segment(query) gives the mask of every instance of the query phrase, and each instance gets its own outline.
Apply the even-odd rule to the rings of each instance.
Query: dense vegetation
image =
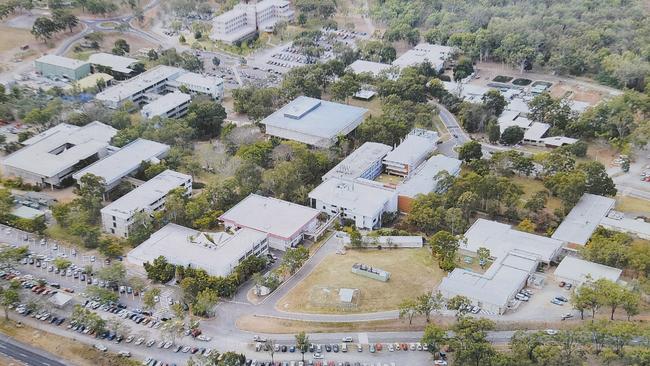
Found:
[[[371,14],[374,19],[389,26],[384,37],[391,41],[404,39],[410,42],[421,35],[426,41],[456,46],[473,59],[490,60],[505,62],[520,68],[543,67],[560,74],[583,75],[592,75],[602,82],[619,87],[626,87],[644,90],[650,70],[650,25],[647,4],[640,0],[624,1],[563,1],[559,0],[539,1],[532,0],[516,1],[481,1],[477,0],[457,1],[427,0],[379,0],[373,3]]]

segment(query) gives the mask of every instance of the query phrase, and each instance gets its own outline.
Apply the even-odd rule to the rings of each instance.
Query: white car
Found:
[[[100,351],[105,352],[107,351],[107,347],[101,344],[95,344],[94,347],[95,348]]]
[[[546,334],[550,335],[554,335],[558,334],[558,331],[554,329],[547,329],[545,330]]]
[[[119,356],[126,357],[131,357],[131,353],[128,351],[119,351],[118,354]]]
[[[349,336],[345,337],[343,337],[342,340],[342,342],[353,342],[353,338]]]

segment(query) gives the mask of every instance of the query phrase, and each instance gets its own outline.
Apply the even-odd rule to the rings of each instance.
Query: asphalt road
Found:
[[[43,351],[38,350],[28,345],[23,344],[1,334],[0,339],[0,353],[10,357],[31,366],[65,366],[65,364],[56,360],[56,356]]]

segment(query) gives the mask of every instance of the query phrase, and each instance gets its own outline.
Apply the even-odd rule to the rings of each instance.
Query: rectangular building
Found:
[[[373,229],[381,227],[384,214],[397,212],[397,194],[394,190],[386,188],[376,182],[360,179],[354,180],[346,180],[333,177],[322,183],[309,193],[310,206],[332,216],[341,215],[342,218],[354,221],[357,228],[364,229]]]
[[[73,81],[81,79],[87,76],[91,72],[90,64],[87,62],[55,55],[44,55],[34,61],[34,65],[37,72],[42,75],[49,78],[64,78]]]
[[[146,118],[160,117],[165,118],[178,118],[185,115],[191,102],[191,97],[187,94],[179,92],[173,92],[162,96],[159,98],[143,106],[141,110],[141,115]]]
[[[290,22],[294,17],[294,12],[290,5],[289,1],[283,0],[265,0],[254,3],[241,3],[236,5],[233,9],[222,14],[216,17],[213,22],[212,32],[209,38],[229,44],[234,44],[253,37],[258,32],[272,32],[277,22],[282,21]]]
[[[134,76],[135,72],[133,68],[135,64],[140,63],[137,59],[101,52],[90,55],[88,61],[93,67],[94,72],[101,72],[108,73],[120,80]]]
[[[197,94],[206,95],[216,100],[221,100],[224,92],[224,86],[223,79],[215,76],[202,75],[192,72],[184,72],[174,79],[169,80],[167,85],[170,90],[178,91],[184,87],[189,94]]]
[[[600,279],[606,279],[615,282],[617,282],[622,273],[621,269],[587,261],[571,256],[566,256],[560,263],[554,273],[557,280],[567,282],[577,286],[581,285],[589,279],[593,281],[596,281]]]
[[[265,125],[267,134],[285,139],[298,141],[313,146],[327,148],[335,144],[339,136],[345,136],[354,130],[362,121],[367,109],[317,99],[304,96],[300,96],[261,121]]]
[[[417,128],[412,130],[400,144],[394,150],[387,154],[383,161],[386,173],[403,177],[407,177],[411,175],[416,168],[422,163],[435,151],[439,137],[436,132]]]
[[[26,146],[6,157],[2,162],[3,174],[22,178],[25,182],[41,186],[60,187],[77,171],[94,162],[106,156],[110,140],[118,132],[114,128],[96,121],[82,127],[65,124],[61,124],[51,129],[33,137],[25,141]]]
[[[104,179],[106,193],[114,188],[120,183],[121,179],[137,171],[144,161],[156,163],[161,159],[164,158],[170,149],[170,146],[157,142],[139,138],[123,147],[116,152],[101,160],[74,174],[73,177],[79,184],[81,178],[86,174],[92,174]]]
[[[554,232],[552,238],[566,242],[570,246],[584,246],[588,241],[593,233],[615,204],[615,200],[611,198],[585,193]]]
[[[133,223],[133,216],[139,212],[145,212],[150,214],[164,208],[167,194],[172,190],[179,188],[183,189],[188,196],[191,195],[192,187],[192,177],[188,175],[180,173],[170,170],[166,170],[105,207],[101,209],[102,227],[105,232],[121,237],[125,238],[129,236],[130,228]]]
[[[146,104],[146,93],[160,93],[166,90],[168,81],[175,78],[186,71],[182,69],[174,67],[160,65],[133,78],[113,86],[97,94],[95,98],[110,108],[117,108],[123,105],[125,102],[130,101],[137,105]]]
[[[425,62],[429,62],[436,71],[440,73],[444,70],[447,61],[452,57],[454,50],[452,47],[445,46],[426,43],[420,43],[393,61],[392,65],[397,66],[401,69],[406,67],[419,65]]]
[[[348,66],[349,70],[357,74],[366,73],[370,73],[373,77],[377,77],[383,74],[388,74],[389,72],[394,66],[387,64],[376,62],[361,60],[357,60]]]
[[[311,208],[274,198],[251,194],[222,215],[220,219],[227,228],[245,228],[259,231],[268,234],[269,245],[273,248],[283,250],[294,247],[301,242],[305,234],[317,230],[319,211]]]
[[[247,229],[241,229],[232,234],[224,232],[202,232],[175,224],[170,223],[151,235],[151,237],[127,254],[127,261],[133,264],[142,266],[145,262],[150,262],[161,256],[165,257],[169,263],[180,266],[203,269],[212,276],[228,276],[235,268],[240,263],[247,258],[254,255],[260,256],[268,252],[268,245],[266,235],[259,231]]]
[[[373,142],[366,142],[359,147],[322,177],[323,181],[334,177],[350,179],[362,178],[372,180],[382,173],[383,167],[382,159],[393,149],[389,146],[384,144]]]
[[[412,175],[403,182],[397,186],[398,197],[399,201],[399,210],[402,212],[410,212],[412,201],[418,194],[427,194],[438,190],[438,175],[444,171],[453,176],[458,176],[460,172],[462,163],[460,160],[442,155],[434,155],[414,171]]]

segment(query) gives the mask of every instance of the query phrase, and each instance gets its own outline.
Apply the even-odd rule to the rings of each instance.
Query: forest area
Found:
[[[385,38],[390,41],[404,40],[414,44],[421,38],[428,42],[459,47],[465,54],[474,60],[503,62],[523,70],[538,69],[562,75],[587,76],[607,85],[644,91],[649,85],[647,76],[650,72],[650,23],[648,19],[648,6],[641,0],[585,0],[575,1],[547,0],[543,1],[529,0],[518,1],[498,0],[377,0],[372,3],[370,14],[373,20],[386,27]]]

